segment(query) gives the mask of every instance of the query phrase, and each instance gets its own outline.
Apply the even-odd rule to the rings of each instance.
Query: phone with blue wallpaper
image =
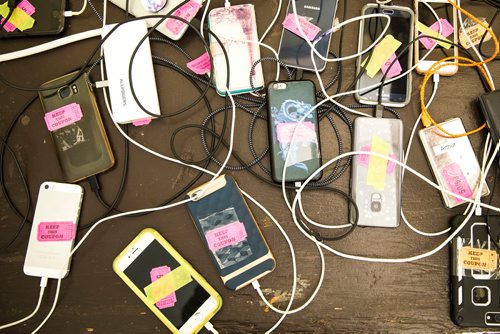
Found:
[[[207,183],[189,192],[188,195],[191,201],[187,203],[187,207],[204,244],[208,249],[210,256],[216,267],[223,282],[229,289],[237,290],[243,287],[273,271],[275,267],[275,261],[264,237],[257,224],[234,179],[228,175],[221,175],[211,183]]]
[[[286,162],[286,169],[285,182],[304,181],[321,166],[321,154],[319,138],[319,129],[317,113],[313,108],[316,104],[315,87],[313,82],[309,80],[302,80],[298,81],[288,81],[272,82],[268,85],[267,94],[269,138],[273,181],[282,183],[284,167]],[[321,177],[321,172],[315,177],[315,181]]]

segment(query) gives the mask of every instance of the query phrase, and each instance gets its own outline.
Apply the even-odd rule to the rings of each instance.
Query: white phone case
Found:
[[[387,227],[398,227],[400,219],[401,185],[401,168],[393,162],[367,154],[355,156],[353,160],[352,178],[351,182],[353,198],[358,207],[359,213],[358,226]],[[353,151],[371,151],[386,155],[398,161],[402,161],[403,125],[400,119],[358,117],[354,123],[354,130]],[[355,217],[355,210],[351,210],[351,222]]]
[[[38,198],[23,270],[25,274],[29,276],[53,278],[56,279],[63,278],[69,273],[70,259],[69,255],[73,247],[83,195],[83,188],[79,185],[51,182],[44,182],[40,187]]]

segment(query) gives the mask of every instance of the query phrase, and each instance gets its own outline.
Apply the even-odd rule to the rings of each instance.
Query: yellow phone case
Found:
[[[218,293],[174,248],[163,238],[159,232],[152,228],[146,228],[139,233],[113,261],[113,269],[115,272],[149,308],[173,333],[179,333],[179,331],[156,307],[146,296],[123,272],[118,269],[118,264],[123,258],[129,249],[145,234],[153,234],[155,240],[157,240],[172,256],[179,264],[188,268],[193,279],[199,283],[209,294],[217,300],[218,307],[212,314],[208,315],[201,325],[196,328],[195,333],[199,332],[203,328],[203,324],[207,322],[219,311],[222,306],[222,298]]]

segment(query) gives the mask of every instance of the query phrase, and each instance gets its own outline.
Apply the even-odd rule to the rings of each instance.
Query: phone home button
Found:
[[[193,316],[193,320],[198,323],[202,321],[203,319],[204,318],[202,313],[200,312],[196,312]]]

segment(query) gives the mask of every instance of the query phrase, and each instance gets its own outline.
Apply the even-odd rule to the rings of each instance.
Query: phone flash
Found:
[[[274,89],[279,90],[285,89],[287,88],[287,84],[285,83],[274,83],[273,86]]]

